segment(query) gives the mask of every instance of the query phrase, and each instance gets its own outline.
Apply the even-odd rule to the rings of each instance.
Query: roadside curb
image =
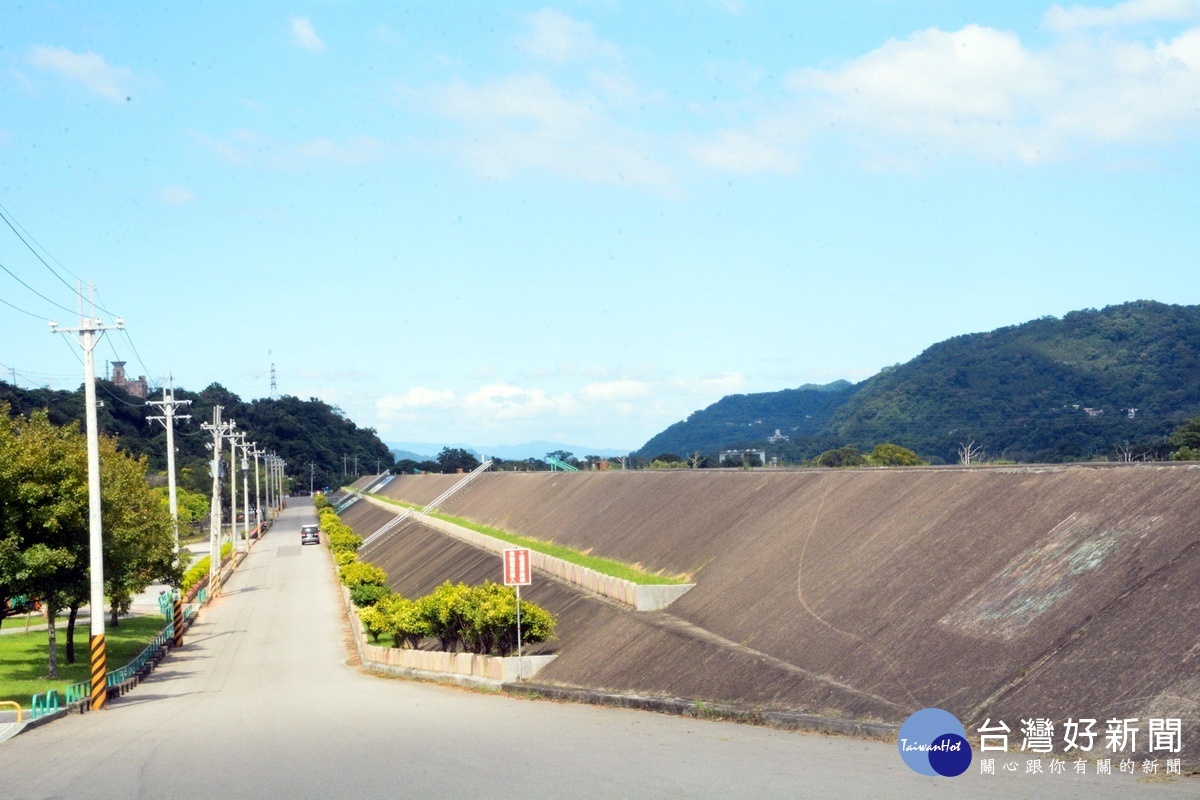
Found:
[[[894,724],[825,717],[795,712],[766,710],[702,701],[597,691],[578,687],[567,687],[523,682],[515,683],[501,684],[501,690],[508,694],[529,696],[561,701],[643,710],[702,719],[733,721],[750,724],[862,738],[895,739],[901,726]]]

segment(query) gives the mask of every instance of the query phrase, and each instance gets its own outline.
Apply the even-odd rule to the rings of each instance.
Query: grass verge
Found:
[[[498,539],[517,546],[528,548],[601,573],[641,585],[676,585],[689,582],[689,575],[672,575],[647,571],[638,564],[628,564],[616,560],[593,555],[562,545],[512,533],[468,520],[434,511],[428,515]],[[389,498],[371,495],[392,504],[420,511],[420,506]]]
[[[61,697],[68,685],[89,679],[88,647],[89,631],[87,620],[77,623],[75,634],[76,664],[66,665],[66,624],[60,624],[57,628],[59,679],[48,679],[47,630],[1,634],[0,639],[0,700],[16,701],[24,707],[29,707],[32,695],[53,689],[59,691]],[[118,627],[106,626],[107,669],[112,670],[128,664],[163,630],[167,622],[160,614],[122,618]]]

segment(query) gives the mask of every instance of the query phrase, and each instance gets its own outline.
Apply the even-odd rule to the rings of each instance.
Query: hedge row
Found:
[[[319,521],[321,530],[325,533],[327,541],[336,558],[339,553],[356,553],[362,542],[362,537],[358,536],[350,527],[341,521],[331,507],[325,506],[319,510]]]
[[[418,648],[423,638],[437,639],[441,650],[455,652],[461,649],[473,653],[507,656],[517,650],[517,604],[514,588],[486,581],[480,586],[444,583],[431,594],[416,600],[410,600],[387,590],[372,603],[365,603],[358,614],[365,630],[376,642],[383,633],[390,633],[395,647]],[[522,644],[534,644],[553,638],[556,626],[555,615],[532,603],[521,603],[520,637]],[[358,595],[364,601],[372,599],[366,589],[372,584],[359,584]]]
[[[181,592],[186,593],[210,573],[211,556],[205,556],[187,570],[183,577],[181,585]],[[226,542],[221,545],[220,552],[221,562],[223,563],[231,557],[233,552],[233,542]]]
[[[388,575],[381,567],[358,560],[357,551],[363,540],[343,523],[327,503],[319,511],[320,525],[325,534],[338,568],[340,581],[348,588],[365,631],[376,641],[385,633],[390,634],[395,647],[418,648],[424,638],[436,639],[441,650],[452,652],[463,650],[478,654],[508,655],[517,649],[517,603],[514,589],[488,581],[476,587],[446,582],[429,595],[413,601],[398,595],[387,586]],[[521,607],[520,641],[524,644],[534,644],[553,638],[556,626],[555,615],[532,603],[522,602]]]

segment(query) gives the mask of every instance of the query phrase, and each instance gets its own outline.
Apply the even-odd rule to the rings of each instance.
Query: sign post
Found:
[[[504,569],[504,585],[515,587],[516,594],[517,616],[518,681],[522,680],[522,645],[520,603],[520,586],[531,585],[530,550],[525,548],[508,548],[503,550],[502,556]]]

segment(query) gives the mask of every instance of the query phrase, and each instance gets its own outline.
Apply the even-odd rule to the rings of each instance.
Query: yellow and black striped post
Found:
[[[183,605],[181,597],[176,595],[174,602],[173,620],[174,632],[172,647],[183,647]]]
[[[91,710],[101,710],[105,708],[107,700],[107,680],[106,657],[105,635],[101,633],[90,636],[91,676]]]

